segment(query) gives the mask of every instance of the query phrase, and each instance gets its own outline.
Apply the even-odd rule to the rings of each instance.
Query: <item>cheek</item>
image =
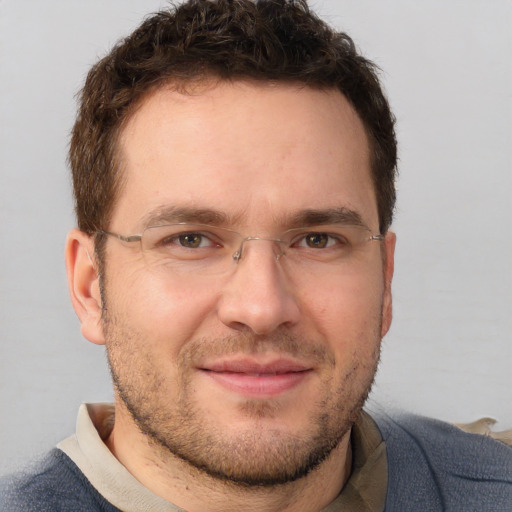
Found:
[[[372,332],[372,326],[379,322],[382,308],[383,280],[380,274],[374,273],[373,276],[367,276],[363,279],[359,276],[345,276],[339,279],[334,278],[328,283],[316,288],[309,287],[308,293],[304,295],[302,302],[303,317],[310,316],[315,320],[317,330],[328,332],[330,338],[336,331],[340,334],[351,332],[358,333]]]
[[[136,267],[130,272],[124,272],[120,269],[117,277],[112,276],[107,289],[107,301],[109,309],[116,308],[112,311],[128,327],[161,344],[163,348],[175,347],[177,351],[181,345],[197,334],[202,324],[208,322],[216,300],[214,295],[209,287],[188,287],[186,279],[180,280],[164,279],[160,274],[148,272],[145,268]]]
[[[315,324],[309,326],[313,333],[319,334],[332,353],[341,379],[349,375],[355,387],[368,380],[369,376],[373,375],[379,356],[383,285],[383,280],[380,274],[375,273],[372,278],[345,278],[331,281],[329,285],[308,295],[309,312],[305,308],[303,317],[309,316]]]

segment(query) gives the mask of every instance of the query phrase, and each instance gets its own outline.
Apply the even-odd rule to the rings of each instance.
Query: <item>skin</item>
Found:
[[[390,231],[383,242],[368,242],[349,266],[328,274],[291,273],[285,257],[277,261],[275,244],[264,240],[247,242],[242,260],[223,276],[203,281],[192,276],[187,280],[146,264],[138,244],[125,244],[113,238],[108,239],[101,295],[92,239],[75,229],[67,238],[67,266],[72,300],[81,322],[83,335],[93,343],[106,344],[116,386],[116,421],[107,445],[128,470],[153,492],[190,511],[262,510],[277,511],[321,510],[337,496],[350,472],[350,427],[366,397],[375,374],[381,341],[391,323],[391,286],[395,237]],[[356,213],[374,234],[378,233],[377,205],[370,175],[368,142],[362,123],[345,98],[336,90],[321,91],[292,85],[266,85],[247,82],[219,83],[183,95],[169,87],[161,88],[145,99],[122,131],[120,147],[125,178],[108,230],[125,235],[141,233],[153,213],[171,207],[214,210],[225,215],[224,225],[247,235],[272,238],[290,226],[290,217],[304,211],[344,208]],[[260,365],[263,374],[272,365],[294,365],[302,370],[279,387],[271,375],[235,376],[236,385],[223,377],[226,364]],[[322,452],[315,467],[293,477],[293,468],[303,466],[311,451]],[[235,483],[252,478],[259,486]]]

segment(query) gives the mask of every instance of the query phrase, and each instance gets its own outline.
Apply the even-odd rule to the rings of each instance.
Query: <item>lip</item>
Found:
[[[305,380],[312,371],[311,367],[294,360],[280,358],[265,363],[250,359],[241,359],[217,361],[199,368],[206,376],[227,390],[246,396],[264,398],[273,397],[297,387]]]

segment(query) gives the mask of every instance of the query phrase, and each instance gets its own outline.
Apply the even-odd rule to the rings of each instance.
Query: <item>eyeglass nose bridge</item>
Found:
[[[262,237],[250,236],[242,239],[239,246],[238,250],[233,253],[232,257],[235,262],[239,263],[243,255],[244,244],[248,241],[254,241],[263,240],[267,241],[274,242],[280,247],[280,252],[276,254],[276,261],[279,261],[280,258],[286,254],[283,248],[285,241],[277,238],[270,238]]]

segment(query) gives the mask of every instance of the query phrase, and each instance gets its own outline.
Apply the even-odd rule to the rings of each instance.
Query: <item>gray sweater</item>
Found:
[[[501,512],[512,511],[512,448],[485,436],[465,433],[453,426],[437,421],[415,416],[404,416],[393,418],[384,415],[375,418],[386,444],[388,467],[388,488],[385,512],[432,512],[436,511],[481,512]],[[97,512],[119,512],[98,493],[68,456],[58,449],[53,449],[37,468],[26,474],[5,478],[0,483],[0,512]]]

